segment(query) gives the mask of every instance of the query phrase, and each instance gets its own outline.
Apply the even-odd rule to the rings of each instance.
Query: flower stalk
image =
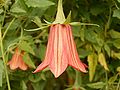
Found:
[[[5,57],[3,44],[3,39],[1,29],[2,26],[0,24],[0,44],[2,56],[3,61],[5,70],[5,74],[7,82],[8,90],[11,90],[9,79],[7,68],[6,60]]]

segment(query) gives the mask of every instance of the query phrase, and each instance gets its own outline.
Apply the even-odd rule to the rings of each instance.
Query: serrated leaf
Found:
[[[87,61],[88,59],[89,71],[89,80],[92,81],[94,76],[97,64],[97,57],[94,53],[90,55],[88,55],[87,59],[88,57]]]
[[[116,18],[120,19],[120,10],[118,9],[117,9],[113,11],[113,17],[118,17]]]
[[[33,68],[37,68],[35,66],[28,53],[24,53],[23,58],[24,62],[30,67]]]
[[[112,38],[120,38],[120,32],[114,30],[110,30],[109,33]]]
[[[11,12],[16,13],[26,13],[27,8],[25,4],[24,0],[16,0],[14,4],[12,6],[10,10]]]
[[[105,83],[103,82],[97,82],[95,83],[87,84],[88,87],[96,89],[102,89],[105,85]]]
[[[93,43],[97,43],[97,34],[92,30],[87,30],[86,28],[85,33],[85,39],[86,39],[91,42]]]
[[[99,53],[98,56],[98,61],[104,68],[104,69],[109,71],[106,61],[105,57],[103,53]]]
[[[39,7],[39,8],[43,7],[47,7],[53,5],[54,5],[54,3],[48,0],[26,0],[26,5],[29,7]]]
[[[22,41],[19,45],[19,47],[20,49],[30,53],[34,55],[35,55],[35,54],[32,47],[31,48],[30,44],[25,41]]]

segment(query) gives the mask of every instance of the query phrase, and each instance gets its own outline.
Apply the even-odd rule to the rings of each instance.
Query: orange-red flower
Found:
[[[79,58],[76,48],[75,43],[73,39],[71,26],[68,24],[52,24],[50,28],[50,32],[48,42],[47,49],[44,61],[42,62],[34,72],[34,73],[38,72],[42,70],[48,66],[54,75],[55,77],[59,77],[66,69],[68,65],[73,67],[74,68],[75,68],[80,71],[85,72],[86,72],[86,71],[85,67],[86,68],[85,64],[82,63]]]
[[[16,47],[15,52],[12,57],[12,58],[8,63],[9,66],[10,64],[10,69],[14,70],[18,68],[20,68],[22,70],[27,70],[28,66],[24,63],[23,58],[24,52],[22,50],[22,52],[17,48]]]

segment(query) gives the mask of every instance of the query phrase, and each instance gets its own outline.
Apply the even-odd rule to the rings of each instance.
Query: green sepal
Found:
[[[58,5],[56,17],[54,22],[52,23],[55,24],[62,24],[66,21],[65,16],[63,10],[62,4],[62,0],[59,0],[58,3]]]
[[[50,25],[51,24],[53,23],[47,21],[47,20],[44,19],[45,23]]]
[[[71,21],[71,11],[70,11],[67,17],[65,22],[63,23],[65,24],[69,24]]]
[[[27,29],[29,30],[25,29],[23,30],[28,31],[36,31],[47,28],[51,25],[46,25],[48,26],[43,26],[39,28],[33,29]]]
[[[72,22],[68,24],[75,26],[87,25],[101,27],[97,24],[86,23],[76,22]]]

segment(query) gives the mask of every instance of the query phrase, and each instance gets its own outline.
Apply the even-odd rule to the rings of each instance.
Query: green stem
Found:
[[[115,90],[119,90],[120,84],[120,78],[117,85],[117,89]]]
[[[3,17],[2,26],[3,26],[5,20],[6,14],[6,8],[5,8]]]
[[[112,11],[110,6],[110,8],[108,20],[105,26],[105,38],[107,35],[107,31],[109,28],[110,27],[111,15]]]
[[[76,88],[80,88],[80,87],[82,84],[82,80],[81,73],[80,72],[76,70],[76,77],[74,85]]]
[[[2,56],[3,61],[4,65],[6,78],[7,82],[8,90],[11,90],[10,85],[8,74],[7,70],[6,61],[4,53],[3,41],[1,29],[1,24],[0,27],[0,44]]]
[[[2,38],[5,39],[3,38],[7,35],[6,34],[8,31],[13,22],[14,22],[15,18],[13,18],[13,19],[8,26],[5,31]]]
[[[108,75],[106,70],[105,74],[106,78],[106,90],[108,90]]]

